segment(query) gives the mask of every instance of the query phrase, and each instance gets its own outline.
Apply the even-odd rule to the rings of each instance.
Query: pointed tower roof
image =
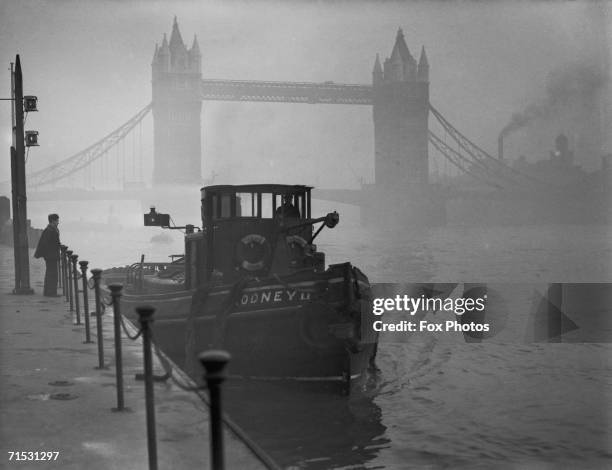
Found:
[[[377,52],[375,62],[373,69],[373,73],[375,74],[379,74],[378,73],[382,74],[383,71],[381,66],[379,54]]]
[[[199,50],[199,45],[197,39],[197,35],[194,34],[194,37],[192,45],[190,50],[190,54],[195,55],[201,55],[200,48]]]
[[[159,54],[169,54],[169,47],[166,34],[164,32],[164,38],[163,36],[162,44],[159,50]]]
[[[423,66],[429,67],[428,61],[425,50],[424,46],[422,46],[421,53],[419,61],[419,68],[420,68]]]
[[[397,50],[403,62],[414,61],[414,59],[411,54],[406,44],[401,26],[398,30],[392,54]]]
[[[169,46],[171,51],[175,51],[179,48],[183,48],[185,47],[178,25],[177,18],[175,15],[172,29]]]
[[[396,44],[393,49],[390,57],[389,60],[392,63],[398,63],[403,64],[404,61],[399,50],[399,48],[396,42]]]
[[[384,76],[382,67],[380,61],[379,55],[377,52],[375,62],[373,69],[372,75],[373,79],[373,84],[377,84],[383,81],[384,80]]]
[[[395,82],[404,80],[404,65],[405,63],[402,58],[397,46],[393,48],[391,56],[388,61],[390,65],[385,64],[385,79]]]
[[[417,76],[417,80],[422,81],[429,82],[429,66],[424,46],[422,46],[421,53],[418,66]]]
[[[201,61],[202,55],[200,51],[199,46],[195,33],[193,41],[191,48],[188,52],[189,61],[190,67],[192,72],[201,73]]]

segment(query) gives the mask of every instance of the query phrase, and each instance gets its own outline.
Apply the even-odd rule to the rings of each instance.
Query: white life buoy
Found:
[[[266,264],[266,260],[269,256],[271,251],[269,243],[264,236],[257,234],[248,234],[239,241],[237,248],[237,257],[240,267],[248,271],[258,271],[264,268]]]
[[[288,235],[285,240],[289,250],[290,264],[295,265],[300,264],[304,258],[309,252],[308,249],[308,245],[309,245],[305,239],[298,235]]]

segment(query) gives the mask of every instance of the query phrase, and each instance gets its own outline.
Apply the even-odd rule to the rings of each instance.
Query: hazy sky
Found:
[[[29,117],[26,128],[39,130],[41,147],[32,151],[27,165],[33,170],[70,156],[117,127],[151,101],[151,61],[155,45],[171,28],[173,16],[177,14],[183,38],[189,45],[197,33],[203,57],[203,78],[370,83],[375,53],[389,57],[398,26],[403,28],[409,49],[416,55],[425,44],[430,64],[431,102],[456,126],[489,151],[495,152],[497,135],[515,113],[544,98],[550,74],[584,60],[610,65],[611,4],[606,2],[452,2],[309,2],[49,1],[0,1],[0,56],[7,72],[0,74],[0,89],[9,96],[9,63],[21,53],[25,93],[38,95],[40,112]],[[267,180],[271,173],[286,180],[322,186],[355,184],[359,178],[371,179],[373,164],[373,127],[370,107],[204,102],[202,117],[204,178],[218,172],[217,184]],[[0,109],[3,143],[9,143],[10,107],[4,101]],[[9,175],[8,148],[0,168],[2,174]]]

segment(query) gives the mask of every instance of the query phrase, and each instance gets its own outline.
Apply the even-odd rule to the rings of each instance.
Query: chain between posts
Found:
[[[152,323],[149,327],[149,333],[155,354],[163,368],[165,373],[163,377],[156,376],[157,381],[165,381],[169,378],[176,386],[185,391],[196,392],[202,391],[207,388],[204,386],[190,386],[186,385],[177,379],[174,373],[174,369],[165,355],[160,349],[155,339],[155,331]],[[135,340],[142,332],[142,327],[134,338]],[[139,374],[135,377],[140,380],[144,377]],[[125,333],[131,338],[128,332]],[[136,307],[137,311],[141,307]]]
[[[185,384],[178,380],[174,373],[174,369],[159,347],[155,337],[155,329],[153,325],[149,325],[149,333],[155,354],[163,368],[165,373],[164,379],[169,378],[176,386],[185,391],[194,392],[199,392],[207,389],[205,384],[198,386],[190,386]],[[134,336],[130,334],[127,327],[124,322],[123,318],[121,318],[121,325],[128,338],[135,340],[142,334],[142,328],[140,328]]]
[[[101,315],[105,313],[107,307],[111,307],[112,305],[112,299],[105,295],[103,297],[101,294],[100,303]]]
[[[121,326],[121,328],[127,337],[132,340],[136,340],[137,339],[141,336],[142,332],[142,328],[138,329],[135,335],[131,335],[129,330],[125,323],[125,321],[122,315],[118,315],[119,319],[119,323]],[[100,302],[106,306],[113,306],[114,303],[112,298],[110,302],[104,299],[103,298]]]
[[[204,376],[209,394],[211,467],[214,470],[224,470],[223,434],[223,422],[221,396],[221,384],[226,378],[225,368],[231,357],[226,351],[212,350],[199,354],[198,358],[206,372]],[[157,461],[155,425],[153,378],[151,351],[151,345],[153,338],[152,318],[155,308],[148,306],[136,307],[143,332],[143,345],[145,392],[145,396],[147,411],[147,428],[149,455],[149,469],[157,470]],[[161,355],[155,344],[156,353],[161,360]],[[161,361],[164,368],[168,365]],[[172,378],[172,369],[168,375]]]
[[[207,387],[201,386],[195,386],[195,387],[186,385],[180,382],[175,376],[173,367],[165,356],[161,351],[155,339],[155,330],[153,326],[151,326],[150,331],[151,338],[155,353],[163,368],[167,377],[169,377],[176,386],[185,391],[196,392],[203,390]]]
[[[126,335],[129,339],[134,340],[138,339],[142,334],[143,330],[142,327],[138,330],[134,336],[130,335],[130,334],[123,318],[123,316],[120,316],[120,321],[122,328],[122,329]]]
[[[206,371],[205,377],[206,385],[190,386],[184,383],[186,379],[179,380],[170,361],[160,349],[155,338],[152,315],[155,310],[151,307],[139,307],[135,309],[140,316],[141,327],[133,336],[120,312],[120,299],[123,287],[119,284],[108,285],[112,299],[102,299],[100,293],[101,269],[91,269],[92,277],[88,280],[86,273],[87,261],[80,261],[82,275],[76,274],[76,262],[77,256],[73,254],[70,258],[73,269],[68,282],[63,285],[74,288],[70,300],[75,301],[77,313],[79,315],[78,292],[78,279],[82,280],[84,303],[84,312],[88,338],[88,324],[89,308],[87,290],[93,288],[95,295],[95,313],[97,324],[100,369],[104,369],[101,317],[104,307],[110,305],[114,306],[116,372],[117,376],[117,407],[113,411],[126,411],[123,398],[123,372],[121,350],[121,328],[129,339],[135,340],[142,336],[145,365],[145,397],[147,412],[147,427],[149,454],[149,469],[157,470],[157,459],[153,381],[157,379],[153,374],[151,353],[153,349],[168,378],[183,391],[194,392],[209,405],[211,431],[211,461],[213,469],[220,470],[224,469],[223,441],[220,385],[225,379],[224,368],[230,356],[224,351],[209,351],[198,356]],[[247,436],[240,433],[241,439],[264,461],[255,444],[249,441]],[[202,392],[208,390],[210,402],[206,401]],[[231,428],[237,433],[234,424]],[[66,263],[69,269],[70,264]]]
[[[224,351],[208,351],[197,356],[207,372],[204,377],[206,384],[191,386],[185,383],[196,383],[178,369],[174,369],[171,362],[158,346],[152,324],[153,319],[149,318],[147,329],[143,324],[134,336],[129,333],[137,328],[129,328],[121,315],[119,300],[122,294],[122,286],[118,284],[108,285],[112,297],[102,297],[100,287],[102,269],[91,269],[92,276],[89,280],[86,275],[87,261],[80,261],[83,273],[79,276],[67,261],[63,266],[67,269],[61,274],[66,281],[62,283],[66,297],[66,302],[71,301],[71,312],[74,301],[78,302],[78,280],[82,279],[84,302],[84,312],[87,324],[89,303],[88,305],[87,289],[93,290],[95,295],[95,312],[90,313],[96,317],[99,357],[99,369],[107,369],[104,364],[103,331],[101,318],[106,306],[113,305],[115,316],[115,351],[117,379],[117,407],[112,411],[126,411],[123,398],[123,373],[121,351],[121,327],[129,339],[135,340],[142,336],[145,361],[145,396],[147,412],[147,428],[149,452],[149,470],[157,470],[157,460],[155,426],[154,399],[152,382],[161,378],[154,375],[152,369],[151,350],[155,353],[166,374],[165,381],[168,377],[179,389],[189,392],[195,392],[201,403],[207,404],[211,414],[211,462],[214,470],[220,470],[224,468],[222,421],[246,444],[268,468],[281,470],[240,428],[221,412],[220,384],[226,379],[223,369],[229,357]],[[135,309],[140,314],[143,307]],[[154,310],[150,307],[144,307],[145,313],[147,309]],[[64,246],[63,251],[69,251]],[[205,394],[208,390],[208,400]],[[196,405],[197,410],[202,409]]]

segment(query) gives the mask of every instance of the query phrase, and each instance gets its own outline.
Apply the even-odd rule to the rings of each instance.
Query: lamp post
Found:
[[[23,81],[20,58],[17,53],[14,71],[11,62],[11,88],[13,144],[11,148],[11,175],[12,197],[13,227],[13,238],[15,273],[15,283],[14,294],[33,294],[34,290],[30,286],[30,277],[27,226],[27,208],[25,162],[25,147],[37,146],[38,133],[34,131],[28,131],[27,142],[24,135],[24,111],[36,111],[36,96],[23,96]]]

